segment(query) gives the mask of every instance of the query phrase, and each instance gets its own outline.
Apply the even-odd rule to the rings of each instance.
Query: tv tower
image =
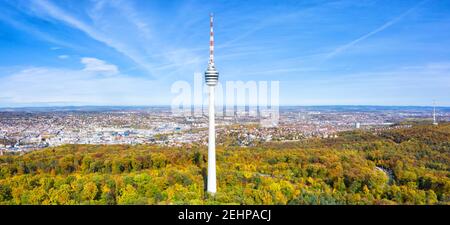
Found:
[[[214,18],[212,12],[210,15],[210,51],[209,62],[208,67],[205,73],[205,81],[208,86],[209,90],[209,103],[208,107],[209,111],[209,125],[208,148],[208,165],[207,188],[207,192],[214,194],[216,193],[216,168],[215,145],[215,103],[214,99],[215,91],[215,87],[218,82],[218,78],[219,74],[215,67],[214,62],[214,39],[213,24]]]
[[[436,102],[434,100],[433,105],[433,125],[438,125],[437,121],[436,120],[436,108],[435,110],[436,106]]]

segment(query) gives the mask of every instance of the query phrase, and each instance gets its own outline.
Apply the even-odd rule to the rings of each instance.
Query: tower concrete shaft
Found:
[[[215,87],[213,86],[209,86],[209,107],[208,105],[209,111],[209,125],[208,148],[208,170],[207,187],[207,191],[212,194],[216,193],[217,189],[216,184],[216,162],[215,139],[215,103],[214,99],[215,91]]]

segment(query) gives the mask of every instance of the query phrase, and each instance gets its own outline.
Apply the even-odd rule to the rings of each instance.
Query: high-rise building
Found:
[[[209,115],[209,125],[208,148],[208,164],[207,187],[207,193],[215,194],[217,190],[216,183],[216,172],[215,139],[215,102],[214,98],[215,94],[215,87],[218,82],[218,78],[219,74],[215,67],[214,60],[214,37],[213,26],[214,18],[212,13],[210,16],[210,47],[209,62],[208,67],[205,73],[205,81],[208,86],[209,90],[209,103],[208,107]]]

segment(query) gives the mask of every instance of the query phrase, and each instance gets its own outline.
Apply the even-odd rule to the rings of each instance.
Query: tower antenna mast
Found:
[[[209,64],[215,65],[214,64],[214,31],[213,26],[214,20],[214,16],[211,12],[210,17],[210,45],[209,47],[210,51],[209,60]]]

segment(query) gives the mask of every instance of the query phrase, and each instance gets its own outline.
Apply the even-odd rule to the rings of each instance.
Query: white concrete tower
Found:
[[[208,167],[207,188],[207,192],[214,195],[217,191],[216,182],[216,167],[215,134],[215,103],[214,99],[215,93],[215,87],[218,82],[218,78],[219,74],[215,67],[214,62],[214,43],[213,20],[213,13],[210,16],[210,55],[208,67],[205,73],[205,81],[208,86],[209,90],[209,103],[208,107],[209,111],[209,121],[208,156]]]
[[[437,121],[436,120],[436,113],[435,106],[436,108],[436,103],[434,100],[433,105],[433,125],[438,125]]]

